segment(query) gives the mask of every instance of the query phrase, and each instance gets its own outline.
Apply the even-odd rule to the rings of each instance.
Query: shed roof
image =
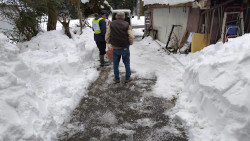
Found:
[[[196,0],[142,0],[144,1],[144,5],[150,5],[157,4],[172,5],[184,4],[185,3],[193,2]]]
[[[112,10],[112,13],[116,13],[121,11],[127,13],[131,13],[131,10],[129,9],[115,9],[117,10]]]

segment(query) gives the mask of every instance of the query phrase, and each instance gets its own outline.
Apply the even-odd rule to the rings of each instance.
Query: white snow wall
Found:
[[[182,103],[187,102],[185,108],[189,107],[187,111],[192,111],[198,116],[191,119],[193,120],[197,120],[200,125],[202,130],[193,134],[202,133],[201,137],[202,141],[250,141],[250,71],[250,34],[245,35],[231,40],[224,44],[220,42],[205,48],[200,52],[193,54],[196,59],[191,62],[185,69],[184,80],[185,88],[188,92],[187,99]],[[207,129],[209,129],[210,134],[208,134]],[[205,139],[204,137],[208,135]]]
[[[158,31],[158,38],[161,42],[166,43],[167,43],[168,38],[171,31],[172,25],[181,25],[181,27],[176,27],[174,30],[174,32],[178,38],[180,42],[185,32],[187,25],[188,15],[190,7],[189,9],[187,6],[186,11],[185,11],[184,7],[175,7],[177,8],[171,7],[169,12],[169,8],[157,8],[153,9],[153,29],[159,30]]]

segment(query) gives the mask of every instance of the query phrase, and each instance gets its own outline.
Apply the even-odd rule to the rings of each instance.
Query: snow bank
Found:
[[[190,62],[186,68],[184,75],[185,92],[181,94],[178,102],[179,108],[181,111],[177,113],[177,116],[184,120],[190,128],[190,139],[197,141],[201,140],[204,141],[249,141],[250,137],[250,72],[249,74],[250,66],[250,33],[241,37],[228,41],[230,42],[224,44],[220,43],[208,47],[197,53],[191,55],[194,60]]]
[[[132,26],[137,25],[145,25],[145,16],[140,16],[140,17],[139,21],[137,16],[134,16],[134,19],[133,17],[131,21],[132,25]]]
[[[194,2],[196,0],[142,0],[144,1],[144,5],[159,4],[174,5],[186,3],[190,2]]]
[[[131,24],[132,22],[132,26],[140,25],[144,25],[145,23],[145,16],[140,16],[140,17],[139,21],[137,16],[136,15],[133,19],[132,17]],[[144,28],[133,28],[133,33],[135,37],[139,37],[143,36],[144,32],[143,33]]]
[[[62,123],[67,119],[71,112],[77,105],[81,99],[86,93],[88,86],[98,77],[98,73],[94,67],[99,64],[95,60],[98,54],[98,52],[94,42],[92,36],[88,36],[94,32],[90,29],[85,29],[83,36],[74,35],[74,39],[70,39],[62,33],[64,31],[54,31],[41,33],[30,41],[19,45],[19,48],[15,45],[8,43],[6,37],[2,34],[0,34],[0,114],[0,140],[12,141],[17,140],[55,140],[57,131]]]

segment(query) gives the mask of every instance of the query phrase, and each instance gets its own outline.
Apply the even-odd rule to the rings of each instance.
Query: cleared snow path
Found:
[[[153,90],[152,92],[153,87],[156,83],[157,79],[156,77],[146,78],[134,75],[134,79],[130,84],[125,84],[122,82],[119,84],[113,84],[112,80],[113,76],[112,67],[108,67],[102,70],[98,79],[90,86],[88,95],[82,99],[79,105],[72,114],[72,117],[63,127],[60,134],[58,134],[59,140],[66,141],[74,141],[78,140],[91,141],[163,141],[171,140],[176,141],[186,141],[187,138],[184,130],[179,122],[171,120],[166,113],[174,107],[174,102],[164,98],[156,97],[152,96]],[[123,69],[121,76],[125,75]],[[132,71],[132,75],[136,73]]]

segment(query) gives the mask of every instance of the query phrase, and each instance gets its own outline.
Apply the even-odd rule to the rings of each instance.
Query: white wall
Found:
[[[186,30],[188,17],[189,9],[190,8],[186,8],[186,12],[185,12],[183,7],[179,7],[181,8],[171,8],[169,13],[169,8],[155,8],[153,11],[153,28],[157,30],[158,30],[158,38],[161,42],[166,43],[167,43],[168,37],[171,31],[172,25],[180,25],[183,27],[179,27],[175,28],[174,32],[177,36],[180,42]]]

